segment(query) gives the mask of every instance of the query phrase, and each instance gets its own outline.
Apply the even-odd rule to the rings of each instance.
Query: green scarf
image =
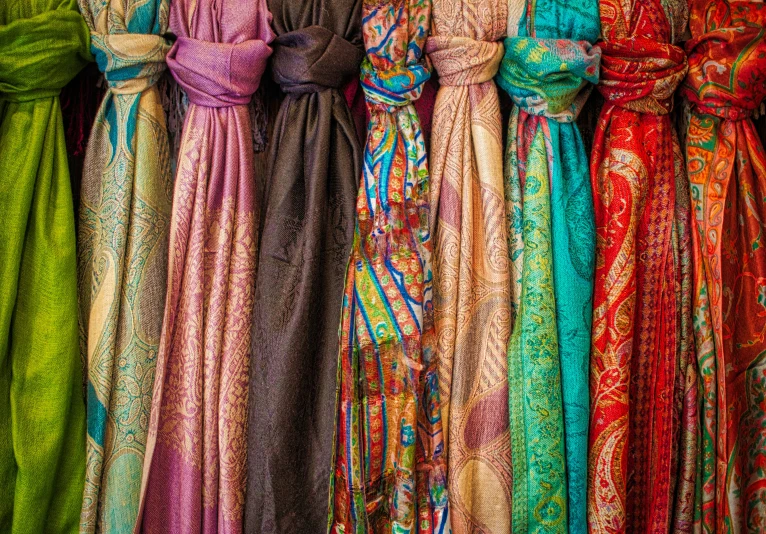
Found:
[[[78,340],[76,266],[74,212],[58,92],[90,60],[88,31],[72,0],[0,1],[0,189],[0,318],[0,496],[0,533],[77,532],[85,468],[85,414]]]

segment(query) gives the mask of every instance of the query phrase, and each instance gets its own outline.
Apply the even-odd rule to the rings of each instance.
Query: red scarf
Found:
[[[696,412],[695,392],[684,389],[688,373],[693,373],[691,327],[691,286],[688,190],[683,173],[683,161],[670,118],[673,91],[683,79],[687,69],[684,51],[671,44],[685,24],[683,2],[649,0],[635,3],[630,12],[624,11],[624,1],[601,0],[602,41],[602,72],[598,88],[607,101],[599,117],[591,164],[597,238],[597,252],[591,368],[591,415],[588,496],[589,532],[666,532],[683,529],[691,520],[694,484],[675,484],[676,479],[694,475],[694,451],[680,448],[681,441],[694,444]]]
[[[686,149],[697,230],[694,234],[695,286],[695,321],[702,392],[702,453],[698,525],[703,532],[763,532],[766,528],[766,236],[766,155],[750,117],[766,96],[766,4],[743,2],[729,4],[726,0],[692,0],[690,26],[692,38],[685,46],[689,55],[689,72],[681,92],[692,104]]]

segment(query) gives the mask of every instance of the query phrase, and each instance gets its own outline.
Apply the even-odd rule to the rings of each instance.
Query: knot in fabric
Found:
[[[530,37],[510,37],[505,39],[505,55],[500,66],[497,83],[508,93],[516,105],[531,115],[543,116],[565,123],[573,122],[579,114],[591,91],[582,89],[590,82],[594,84],[598,82],[601,49],[585,41],[575,41],[563,39],[542,39]]]
[[[389,68],[377,69],[368,55],[362,61],[360,78],[362,87],[368,104],[382,106],[390,111],[394,108],[405,106],[418,99],[422,93],[423,85],[430,77],[430,68],[425,63],[417,63],[409,65],[392,64]],[[390,64],[389,60],[380,57],[376,58]]]
[[[152,34],[136,34],[132,33],[112,34],[103,34],[93,32],[91,36],[91,48],[99,68],[104,74],[111,92],[117,94],[137,94],[154,85],[160,78],[166,67],[165,58],[171,48],[171,42],[164,37]]]
[[[602,51],[601,78],[598,89],[606,100],[620,107],[642,113],[657,115],[667,115],[672,109],[672,95],[686,75],[687,69],[686,57],[684,51],[676,46],[641,37],[632,37],[614,41],[603,41],[599,43]]]
[[[62,9],[49,11],[28,19],[20,19],[0,27],[0,100],[21,102],[56,96],[61,90],[92,58],[89,51],[89,31],[82,17],[77,11]]]
[[[688,56],[689,69],[680,93],[693,104],[696,112],[736,121],[750,118],[766,97],[766,30],[755,24],[731,28],[721,28],[702,35],[687,42],[686,49]]]
[[[318,92],[330,88],[340,88],[357,72],[364,53],[361,45],[355,45],[322,26],[311,26],[283,34],[277,37],[273,44],[274,50],[272,62],[272,76],[284,92],[290,94],[301,94]]]
[[[492,79],[496,74],[503,56],[504,50],[502,43],[476,40],[465,37],[433,36],[429,38],[426,45],[426,50],[439,76],[439,84],[445,86],[464,86],[484,83]]]
[[[173,76],[186,93],[190,102],[197,105],[217,108],[248,104],[259,85],[261,77],[265,71],[268,58],[272,49],[262,40],[249,40],[239,43],[216,43],[184,37],[179,37],[167,55],[167,64]]]

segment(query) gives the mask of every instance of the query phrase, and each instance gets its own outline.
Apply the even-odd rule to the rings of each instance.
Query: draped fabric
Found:
[[[75,234],[73,203],[58,93],[89,61],[88,32],[73,0],[36,0],[0,2],[0,195],[0,419],[0,531],[14,534],[46,532],[77,533],[84,476],[85,450],[85,410],[78,342]]]
[[[244,531],[249,533],[324,532],[327,528],[327,511],[335,427],[336,377],[339,345],[338,335],[345,271],[353,240],[354,200],[362,167],[362,152],[342,87],[357,75],[362,56],[361,0],[314,0],[307,2],[269,0],[276,37],[271,67],[274,79],[286,94],[277,114],[270,150],[262,216],[262,231],[257,270],[249,415],[248,482]]]
[[[586,532],[587,443],[589,404],[588,382],[595,244],[593,206],[588,161],[579,130],[574,122],[591,92],[589,83],[597,83],[601,50],[593,45],[600,33],[598,3],[594,0],[583,1],[576,10],[554,0],[512,1],[504,57],[497,81],[515,102],[510,118],[506,159],[506,195],[512,280],[512,333],[508,349],[509,404],[513,466],[513,532]]]
[[[607,101],[599,117],[591,163],[596,229],[596,267],[592,334],[588,498],[588,523],[590,532],[688,532],[694,497],[694,469],[696,458],[696,382],[690,314],[690,221],[688,195],[681,153],[669,115],[673,91],[683,79],[687,69],[684,51],[673,45],[686,27],[686,4],[679,0],[654,0],[639,2],[601,0],[602,48],[601,79],[597,87]]]
[[[335,457],[329,519],[330,533],[448,532],[446,477],[441,426],[432,301],[431,243],[429,234],[428,173],[425,147],[418,117],[411,102],[419,97],[431,69],[421,57],[430,22],[431,0],[363,1],[363,33],[367,55],[362,64],[361,81],[370,114],[362,180],[359,190],[352,254],[348,266],[342,316]]]
[[[91,48],[108,87],[91,132],[82,176],[78,244],[81,348],[87,359],[87,468],[81,520],[81,532],[110,532],[132,527],[137,516],[166,286],[168,227],[172,195],[167,134],[159,94],[154,86],[165,69],[165,56],[171,45],[162,35],[167,31],[168,0],[80,0],[80,10],[91,31]]]
[[[433,2],[431,33],[425,48],[439,76],[440,86],[434,111],[430,158],[431,231],[434,241],[434,316],[442,418],[449,469],[450,517],[453,533],[468,533],[479,529],[488,533],[510,532],[512,481],[510,447],[506,350],[510,332],[510,280],[505,223],[501,118],[497,90],[492,78],[496,74],[502,55],[507,17],[507,0],[446,0]]]
[[[225,0],[174,0],[171,6],[170,29],[177,38],[167,56],[168,68],[189,99],[178,158],[170,236],[167,297],[157,366],[144,477],[146,486],[142,501],[142,533],[242,533],[246,478],[248,386],[255,273],[257,215],[251,121],[247,106],[265,70],[273,35],[265,1]]]
[[[766,351],[763,344],[766,325],[766,243],[763,236],[766,213],[766,154],[750,117],[766,97],[766,5],[759,2],[691,1],[690,26],[692,38],[686,44],[690,69],[680,93],[692,104],[687,137],[686,153],[696,230],[693,234],[695,267],[694,294],[694,321],[701,389],[701,456],[695,524],[696,531],[713,533],[760,532],[766,528],[766,404]]]

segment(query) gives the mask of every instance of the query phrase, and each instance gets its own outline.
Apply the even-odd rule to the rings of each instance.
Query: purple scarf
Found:
[[[182,533],[241,533],[245,490],[248,380],[255,267],[257,213],[250,118],[246,107],[257,88],[271,50],[267,44],[273,39],[269,14],[263,0],[176,0],[172,3],[170,28],[178,37],[166,60],[173,75],[191,101],[184,125],[175,185],[169,258],[168,293],[155,381],[143,497],[143,532]]]

